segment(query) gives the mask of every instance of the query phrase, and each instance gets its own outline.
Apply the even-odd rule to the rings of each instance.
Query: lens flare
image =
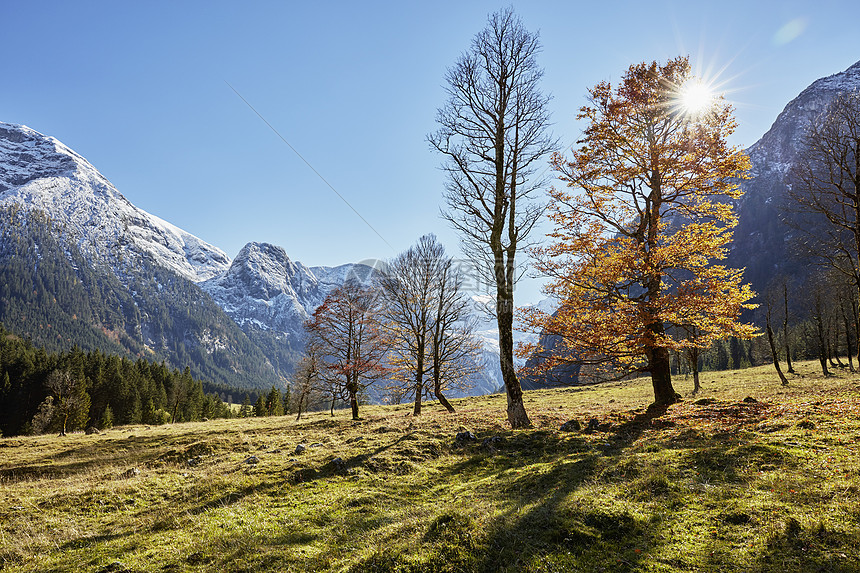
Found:
[[[716,97],[712,88],[699,80],[693,79],[683,86],[680,93],[680,105],[686,114],[691,115],[698,115],[710,109],[714,102]]]

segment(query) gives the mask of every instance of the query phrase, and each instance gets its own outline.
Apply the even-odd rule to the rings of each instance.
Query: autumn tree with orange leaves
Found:
[[[544,291],[562,304],[554,315],[531,309],[521,316],[534,331],[561,336],[564,352],[556,352],[541,363],[548,370],[566,359],[607,367],[618,373],[649,372],[657,406],[677,401],[670,374],[670,351],[707,347],[715,340],[731,336],[747,338],[757,335],[754,326],[739,322],[739,316],[754,294],[742,280],[742,270],[722,266],[737,218],[730,200],[740,198],[739,180],[747,178],[749,159],[740,149],[728,145],[726,139],[736,129],[732,108],[720,97],[711,98],[698,110],[686,105],[684,94],[694,80],[687,57],[679,57],[661,65],[655,62],[631,65],[616,88],[603,81],[590,90],[589,104],[581,108],[578,118],[589,122],[570,159],[556,153],[552,164],[567,187],[551,190],[549,216],[554,225],[551,244],[534,250],[537,268],[552,279]],[[543,350],[533,344],[519,349],[525,355]]]
[[[318,354],[319,366],[317,375],[326,385],[332,397],[350,401],[353,419],[359,419],[358,394],[376,381],[386,376],[388,372],[384,362],[390,344],[379,320],[381,309],[378,294],[354,281],[348,281],[329,294],[305,326],[310,343]]]

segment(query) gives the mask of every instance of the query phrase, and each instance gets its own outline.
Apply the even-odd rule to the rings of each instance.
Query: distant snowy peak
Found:
[[[319,266],[310,268],[310,270],[323,286],[329,290],[344,284],[348,281],[356,281],[364,285],[370,285],[373,281],[375,273],[384,267],[384,262],[374,259],[371,259],[357,263],[349,263],[333,267]]]
[[[846,70],[815,81],[784,107],[768,132],[748,150],[752,160],[755,174],[765,170],[772,170],[785,173],[802,146],[802,137],[811,121],[826,109],[829,104],[841,93],[860,90],[860,61]]]
[[[196,282],[209,279],[222,273],[229,267],[230,259],[224,252],[175,226],[134,206],[102,175],[85,159],[57,140],[24,126],[0,122],[0,206],[8,207],[16,205],[26,211],[37,209],[44,212],[60,227],[67,238],[74,241],[92,264],[104,264],[113,267],[134,265],[137,257],[149,256],[158,264]]]
[[[347,264],[336,267],[317,267],[309,268],[297,261],[292,261],[282,247],[264,243],[251,242],[245,245],[225,273],[199,284],[240,326],[276,331],[291,337],[300,337],[303,330],[303,323],[320,306],[331,291],[350,279],[365,280],[372,272],[371,266],[360,264]]]
[[[233,261],[226,273],[214,281],[222,285],[229,285],[242,291],[244,295],[261,300],[268,301],[288,292],[303,297],[313,296],[319,285],[317,278],[302,263],[292,261],[282,247],[265,243],[252,242],[244,246]]]

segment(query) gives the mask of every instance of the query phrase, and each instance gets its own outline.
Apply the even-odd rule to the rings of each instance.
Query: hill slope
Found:
[[[363,421],[354,424],[347,414],[314,414],[296,423],[292,418],[265,418],[157,427],[118,427],[99,436],[41,437],[0,440],[4,455],[0,465],[0,562],[8,572],[278,571],[423,572],[661,571],[850,572],[860,570],[860,477],[856,463],[860,439],[860,394],[857,375],[818,379],[812,364],[801,364],[788,389],[780,386],[769,368],[707,374],[702,402],[684,401],[663,412],[645,412],[651,391],[646,379],[593,387],[528,392],[525,399],[536,428],[512,432],[504,427],[504,396],[456,400],[457,415],[429,407],[422,417],[408,416],[409,407],[366,407]],[[595,430],[559,431],[562,422],[595,420]],[[463,427],[473,431],[478,440],[454,438]]]
[[[780,218],[791,180],[791,169],[798,157],[809,125],[839,94],[860,89],[860,61],[844,71],[814,82],[786,106],[767,133],[747,150],[752,163],[752,178],[742,183],[744,194],[738,206],[739,222],[735,230],[729,261],[730,266],[746,268],[745,277],[757,292],[763,293],[774,276],[782,274],[801,280],[809,271],[791,257],[790,248],[791,230]]]

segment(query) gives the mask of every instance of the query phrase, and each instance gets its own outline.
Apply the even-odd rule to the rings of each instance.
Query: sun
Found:
[[[687,115],[696,116],[700,115],[710,109],[716,100],[716,95],[713,89],[707,84],[696,78],[692,78],[681,87],[679,96],[679,106]]]

